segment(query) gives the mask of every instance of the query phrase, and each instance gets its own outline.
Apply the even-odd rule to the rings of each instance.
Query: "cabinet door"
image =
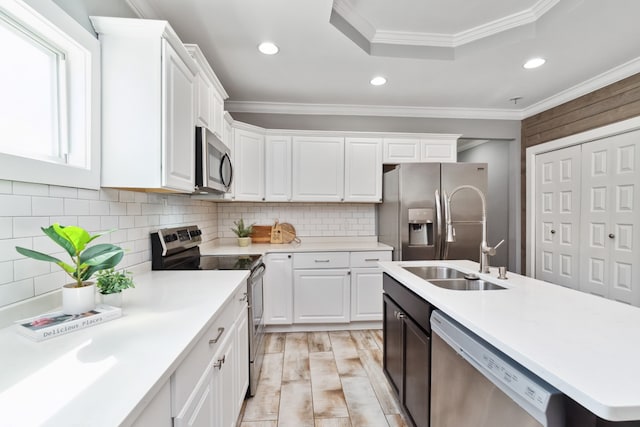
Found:
[[[580,198],[581,162],[580,145],[536,156],[536,263],[536,278],[576,289],[580,282],[579,260],[580,242]]]
[[[265,199],[268,201],[291,201],[291,137],[279,136],[267,136],[265,142],[265,171],[266,175],[265,184]]]
[[[225,118],[223,124],[223,137],[222,141],[231,151],[231,156],[233,160],[234,158],[233,147],[233,129],[231,121],[230,121]]]
[[[233,152],[234,166],[234,199],[241,201],[260,201],[264,200],[264,136],[257,133],[248,131],[243,129],[234,129],[234,148]]]
[[[640,132],[635,131],[584,144],[582,148],[582,222],[581,235],[584,236],[581,246],[581,290],[638,306],[640,302],[640,291],[637,285],[640,281],[640,269],[637,264],[640,257],[640,221],[637,208],[640,197],[640,175],[637,170],[640,160]]]
[[[222,96],[212,87],[211,94],[211,116],[210,114],[211,128],[212,132],[221,140],[224,138],[224,101]]]
[[[146,427],[150,426],[159,427],[179,427],[179,424],[174,424],[171,412],[171,396],[169,380],[167,381],[140,414],[133,423],[131,427]]]
[[[390,298],[385,293],[383,296],[383,370],[395,392],[397,396],[400,396],[403,385],[403,327],[402,316],[404,316],[399,306]]]
[[[383,155],[383,162],[393,164],[397,163],[418,162],[421,160],[421,151],[420,140],[416,138],[384,138],[383,143],[384,152]]]
[[[238,387],[236,382],[235,351],[235,334],[230,333],[221,345],[216,355],[213,359],[213,365],[212,386],[214,405],[214,421],[213,426],[226,427],[235,427],[239,410],[236,399],[237,391]]]
[[[401,401],[407,413],[413,421],[416,427],[429,427],[429,420],[430,372],[430,337],[414,322],[408,317],[403,318],[405,328],[404,341],[404,386]]]
[[[238,412],[242,406],[249,384],[249,342],[248,319],[248,311],[245,306],[236,320],[235,324],[236,338],[235,336],[236,356],[236,363],[234,367],[237,387],[235,395],[236,399],[235,407]]]
[[[194,131],[195,122],[194,103],[194,82],[195,76],[167,41],[163,39],[162,44],[163,53],[162,60],[163,66],[162,83],[163,141],[163,154],[162,185],[172,189],[193,192],[195,184],[195,154]]]
[[[317,270],[294,270],[294,323],[346,323],[350,322],[349,287],[349,269],[319,269]]]
[[[426,162],[456,162],[457,158],[457,139],[453,140],[441,140],[437,139],[433,140],[427,139],[420,139],[421,149],[421,161]]]
[[[378,321],[382,319],[382,270],[378,268],[351,268],[351,321]]]
[[[350,202],[381,202],[382,190],[382,139],[376,138],[345,138],[345,201]]]
[[[197,82],[196,101],[196,121],[198,125],[211,129],[212,123],[212,97],[213,89],[211,84],[205,76],[203,72],[200,72],[197,77],[196,82]]]
[[[217,417],[215,403],[218,396],[215,396],[213,379],[215,367],[209,364],[191,396],[182,409],[174,419],[173,427],[209,427],[215,425],[219,425],[215,421]]]
[[[292,254],[282,253],[268,253],[265,258],[265,262],[266,268],[263,280],[264,292],[264,317],[266,325],[280,324],[289,325],[293,323],[293,283]]]
[[[293,137],[293,162],[292,169],[293,201],[342,201],[344,197],[344,137]]]

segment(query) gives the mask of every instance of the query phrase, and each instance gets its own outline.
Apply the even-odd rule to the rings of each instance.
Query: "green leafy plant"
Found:
[[[101,294],[110,294],[122,292],[125,289],[135,287],[132,279],[132,273],[127,271],[117,272],[112,268],[110,269],[101,271],[97,273],[97,277],[96,284]]]
[[[120,262],[124,255],[124,249],[111,244],[99,244],[87,247],[88,243],[109,232],[101,233],[91,236],[87,231],[80,227],[74,226],[62,226],[56,223],[46,228],[41,228],[44,233],[67,252],[72,260],[72,264],[66,263],[55,257],[33,250],[21,247],[16,247],[17,252],[25,256],[33,259],[55,263],[63,269],[76,283],[76,287],[83,287],[86,281],[90,279],[92,275],[102,270],[111,269]]]
[[[250,236],[253,231],[253,225],[255,224],[252,224],[247,227],[246,228],[242,218],[241,217],[239,221],[234,221],[234,223],[236,227],[231,229],[239,238],[250,237]]]

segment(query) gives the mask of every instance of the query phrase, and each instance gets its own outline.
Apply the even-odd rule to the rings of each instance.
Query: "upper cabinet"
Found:
[[[299,201],[324,201],[339,202],[344,200],[344,138],[324,136],[320,137],[305,136],[303,137],[294,137],[292,150],[293,156],[292,171],[293,199]]]
[[[203,54],[198,45],[192,44],[185,44],[185,47],[198,66],[198,73],[196,81],[196,85],[197,89],[195,99],[196,117],[196,121],[199,126],[203,126],[209,128],[219,139],[224,141],[224,101],[228,96]]]
[[[382,138],[345,138],[345,195],[344,200],[348,202],[380,202],[382,198]]]
[[[91,17],[93,25],[100,38],[102,55],[102,186],[192,193],[195,183],[195,81],[198,70],[194,62],[175,33],[166,21],[124,19],[120,18]]]
[[[292,140],[292,136],[267,136],[265,142],[265,201],[290,201],[292,197],[292,186],[291,182],[292,178],[292,165],[291,160]]]
[[[233,131],[234,137],[233,157],[234,167],[234,176],[233,180],[234,184],[233,199],[240,201],[262,201],[265,199],[264,184],[264,172],[265,168],[264,153],[264,135],[258,131],[250,129],[246,124],[241,128],[236,127]]]
[[[427,134],[420,137],[402,137],[384,138],[383,145],[383,158],[385,164],[392,164],[412,162],[457,162],[457,140],[462,135],[450,134]]]

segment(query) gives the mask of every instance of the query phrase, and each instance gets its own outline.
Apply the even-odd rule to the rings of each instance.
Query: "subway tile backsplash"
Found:
[[[17,245],[48,253],[68,262],[69,256],[43,234],[40,228],[57,222],[63,225],[79,225],[92,233],[113,229],[117,230],[100,238],[95,242],[114,243],[126,249],[125,257],[118,267],[125,268],[151,260],[149,233],[160,228],[196,223],[202,228],[205,242],[218,237],[217,205],[209,202],[193,200],[186,196],[143,193],[112,189],[90,190],[0,180],[0,307],[58,289],[71,280],[56,265],[24,258],[14,250]]]
[[[68,256],[39,229],[57,222],[63,225],[79,225],[92,233],[114,229],[112,233],[101,237],[95,242],[114,243],[126,249],[125,257],[118,267],[124,268],[151,261],[149,233],[160,228],[196,224],[203,230],[203,240],[208,241],[215,239],[236,237],[232,231],[233,221],[242,217],[247,224],[272,225],[275,220],[292,223],[300,237],[350,237],[375,236],[375,204],[273,203],[217,203],[192,199],[187,196],[137,192],[105,188],[98,190],[92,190],[0,180],[0,307],[1,307],[58,289],[70,279],[55,265],[26,258],[15,252],[15,246],[21,246],[44,252],[68,261]]]
[[[235,203],[218,203],[218,220],[219,238],[236,237],[231,230],[235,221],[242,217],[246,225],[254,223],[258,225],[272,225],[275,221],[291,223],[295,227],[297,236],[331,237],[342,236],[352,237],[369,236],[375,236],[375,204],[362,204],[300,203]]]

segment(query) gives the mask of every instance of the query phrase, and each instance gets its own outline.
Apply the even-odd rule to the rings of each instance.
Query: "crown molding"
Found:
[[[587,94],[640,72],[640,57],[639,57],[596,76],[532,105],[521,111],[522,119],[524,119],[580,97]]]
[[[126,3],[137,16],[142,19],[160,19],[160,16],[152,5],[148,0],[125,0]]]
[[[506,31],[532,23],[536,21],[557,4],[561,0],[540,0],[530,8],[524,10],[457,33],[434,33],[398,31],[378,29],[355,9],[351,0],[334,0],[333,9],[339,15],[372,44],[380,44],[414,46],[440,47],[453,48]]]
[[[483,119],[502,120],[521,120],[521,110],[491,109],[447,108],[429,107],[397,106],[358,105],[344,104],[322,104],[300,103],[266,102],[238,101],[228,101],[224,104],[227,111],[239,113],[282,114],[311,115],[336,115],[402,117],[429,118]]]

